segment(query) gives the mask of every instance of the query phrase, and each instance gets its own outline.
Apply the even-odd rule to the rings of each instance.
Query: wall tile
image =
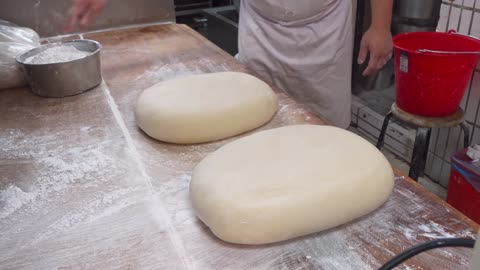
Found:
[[[450,163],[444,162],[443,165],[439,179],[438,179],[440,183],[443,187],[448,187],[449,178],[451,169],[451,167]]]
[[[437,181],[440,181],[441,168],[442,164],[444,161],[441,159],[437,157],[434,157],[431,171],[429,172],[429,176]]]
[[[468,99],[469,98],[466,105],[466,108],[464,108],[466,114],[465,119],[468,121],[473,123],[476,118],[478,123],[480,121],[480,117],[478,115],[480,114],[480,110],[478,109],[480,105],[480,74],[479,72],[475,72],[473,76],[470,91],[470,93],[469,97],[467,92]]]

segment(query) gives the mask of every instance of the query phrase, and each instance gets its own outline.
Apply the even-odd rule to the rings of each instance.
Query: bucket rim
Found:
[[[396,42],[400,39],[407,37],[405,36],[424,35],[454,35],[460,38],[468,39],[469,40],[478,43],[480,46],[480,38],[475,37],[475,36],[460,34],[456,32],[429,32],[424,31],[420,32],[412,32],[402,33],[394,36],[393,39],[393,45],[395,49],[398,49],[406,52],[425,55],[427,54],[439,56],[449,56],[449,54],[424,53],[420,53],[416,50],[408,49],[398,45]],[[478,50],[480,53],[480,48]]]

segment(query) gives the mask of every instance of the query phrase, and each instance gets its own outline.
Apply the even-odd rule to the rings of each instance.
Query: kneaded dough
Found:
[[[259,132],[227,144],[201,161],[194,170],[190,187],[190,195],[195,213],[211,230],[216,236],[225,241],[240,244],[265,244],[289,239],[317,232],[346,223],[371,212],[383,204],[393,189],[393,171],[388,161],[375,147],[362,138],[352,133],[335,127],[307,125],[285,127]]]
[[[232,72],[217,73],[187,76],[162,82],[147,89],[140,95],[136,108],[136,118],[138,126],[148,135],[158,140],[173,143],[183,144],[202,143],[231,137],[258,127],[269,121],[276,113],[278,106],[276,95],[267,84],[253,76],[244,73]]]

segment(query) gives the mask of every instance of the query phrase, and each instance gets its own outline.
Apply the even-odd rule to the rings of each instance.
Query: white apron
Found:
[[[351,107],[351,70],[353,49],[352,8],[352,0],[241,0],[241,7],[239,29],[239,59],[266,81],[272,83],[285,91],[295,99],[305,104],[317,114],[324,117],[337,126],[346,128],[350,125]]]

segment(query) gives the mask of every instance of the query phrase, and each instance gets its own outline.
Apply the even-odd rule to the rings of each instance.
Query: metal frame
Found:
[[[422,127],[416,126],[416,136],[411,160],[410,164],[409,175],[408,175],[412,180],[418,181],[418,178],[424,176],[426,166],[431,135],[433,129],[426,127]],[[395,115],[390,111],[386,116],[383,122],[382,128],[377,142],[376,147],[380,150],[384,145],[385,137],[388,126],[391,120]],[[464,147],[468,147],[470,143],[469,135],[469,128],[463,122],[458,125],[462,128],[464,137]]]

